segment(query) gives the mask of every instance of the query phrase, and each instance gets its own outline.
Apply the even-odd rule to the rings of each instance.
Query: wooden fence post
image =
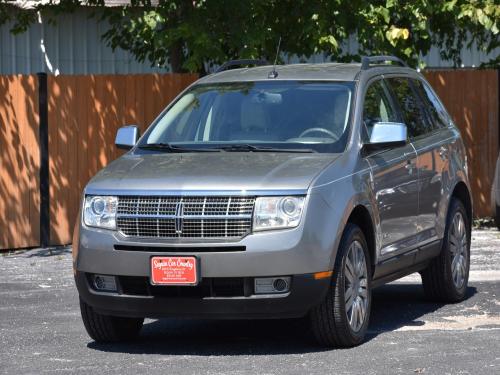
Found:
[[[49,162],[48,113],[48,102],[47,79],[47,74],[42,72],[37,74],[38,80],[38,94],[39,116],[39,133],[40,155],[40,167],[39,171],[40,179],[40,243],[41,247],[47,247],[50,243],[50,216],[49,173]]]

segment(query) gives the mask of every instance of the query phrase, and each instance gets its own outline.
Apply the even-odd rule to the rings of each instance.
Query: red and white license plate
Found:
[[[165,257],[151,257],[151,284],[156,285],[196,285],[198,282],[198,274],[197,259],[194,257],[177,257],[179,256]]]

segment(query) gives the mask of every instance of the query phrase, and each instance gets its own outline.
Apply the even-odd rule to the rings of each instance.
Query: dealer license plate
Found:
[[[158,256],[151,258],[151,284],[156,285],[197,285],[199,280],[197,258],[192,256],[187,257],[171,256]]]

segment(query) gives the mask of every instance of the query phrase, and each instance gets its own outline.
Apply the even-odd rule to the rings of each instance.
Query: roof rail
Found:
[[[248,65],[255,65],[259,66],[268,65],[270,64],[265,60],[259,59],[240,59],[236,60],[231,60],[225,63],[218,68],[215,72],[216,73],[223,72],[221,71],[230,70],[228,69],[235,66]]]
[[[371,64],[383,64],[387,62],[392,62],[397,63],[401,66],[404,67],[408,67],[408,65],[401,59],[397,57],[388,55],[380,55],[376,56],[363,56],[361,62],[362,62],[361,66],[361,70],[365,70],[369,69]]]

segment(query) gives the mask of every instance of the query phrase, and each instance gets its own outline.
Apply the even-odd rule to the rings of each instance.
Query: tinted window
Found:
[[[367,90],[365,97],[363,112],[363,121],[369,137],[373,128],[373,125],[377,122],[397,122],[398,120],[397,116],[385,91],[381,81],[379,80],[370,85]]]
[[[435,129],[442,128],[446,128],[449,123],[448,114],[439,100],[436,96],[432,91],[428,85],[419,80],[413,80],[415,86],[420,95],[429,114],[431,121]]]
[[[404,78],[391,78],[387,80],[397,100],[403,117],[404,123],[407,125],[409,137],[412,138],[423,135],[433,130],[431,125],[427,120],[421,108],[421,103],[415,93],[408,79]]]
[[[169,143],[177,145],[199,145],[203,147],[215,147],[230,144],[255,144],[286,148],[312,148],[319,152],[342,152],[345,148],[349,127],[349,116],[353,87],[353,83],[299,82],[277,80],[272,82],[248,82],[205,84],[195,86],[185,93],[168,111],[163,113],[148,131],[143,139],[142,143]]]

